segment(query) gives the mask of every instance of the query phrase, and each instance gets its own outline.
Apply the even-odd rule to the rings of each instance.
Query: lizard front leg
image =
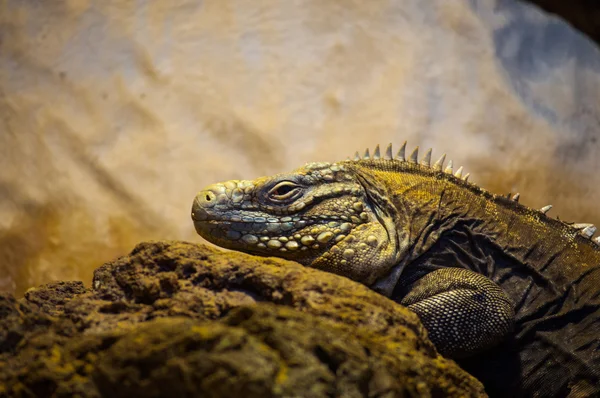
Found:
[[[441,354],[453,358],[463,358],[491,347],[503,340],[512,330],[514,322],[514,314],[513,303],[499,286],[483,275],[461,268],[441,268],[428,273],[402,289],[406,294],[397,301],[406,306],[417,314],[428,332],[429,337]]]

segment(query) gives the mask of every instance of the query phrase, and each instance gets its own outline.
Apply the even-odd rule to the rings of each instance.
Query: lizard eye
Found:
[[[302,191],[300,186],[290,181],[283,181],[274,186],[269,192],[269,198],[278,201],[285,201],[297,198]]]

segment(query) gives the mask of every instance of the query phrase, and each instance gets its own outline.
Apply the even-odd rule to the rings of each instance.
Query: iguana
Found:
[[[196,230],[202,237],[217,245],[258,255],[281,257],[358,281],[387,296],[417,313],[434,343],[442,354],[453,358],[482,381],[491,395],[504,396],[600,396],[600,239],[591,240],[596,228],[589,224],[569,224],[545,215],[551,206],[535,210],[520,204],[518,196],[495,195],[469,182],[461,167],[454,174],[451,160],[444,168],[445,154],[431,166],[431,148],[419,162],[417,148],[407,157],[405,143],[394,157],[390,144],[382,157],[378,145],[373,153],[334,163],[310,163],[292,172],[248,181],[236,180],[210,185],[198,193],[193,203],[192,216]]]

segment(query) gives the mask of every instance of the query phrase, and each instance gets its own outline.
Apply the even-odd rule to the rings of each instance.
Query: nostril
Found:
[[[203,197],[204,201],[209,203],[215,201],[216,199],[216,194],[210,191],[206,191],[203,193]]]
[[[197,206],[206,208],[211,207],[212,207],[216,204],[217,200],[217,195],[215,195],[215,193],[210,190],[206,190],[199,192],[198,195],[197,194],[196,199]]]

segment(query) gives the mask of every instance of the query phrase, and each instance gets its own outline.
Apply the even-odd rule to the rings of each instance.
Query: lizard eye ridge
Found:
[[[269,199],[276,201],[283,202],[291,201],[298,198],[302,193],[302,188],[294,182],[290,181],[282,181],[277,184],[269,191],[268,195]]]

